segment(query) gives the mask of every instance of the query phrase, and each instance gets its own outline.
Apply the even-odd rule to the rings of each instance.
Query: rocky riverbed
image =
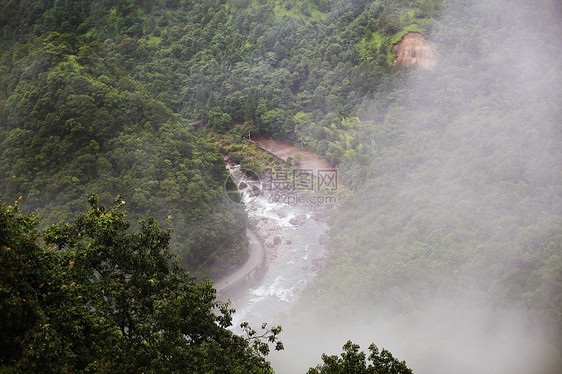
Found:
[[[311,204],[289,203],[275,200],[271,191],[261,185],[259,194],[254,194],[256,183],[239,176],[239,166],[230,165],[231,171],[242,193],[252,228],[265,246],[267,267],[262,279],[232,299],[236,310],[235,321],[248,321],[256,325],[266,321],[271,322],[277,320],[281,314],[288,311],[303,289],[313,278],[324,262],[326,251],[323,244],[325,243],[327,224],[323,218],[327,218],[327,211],[334,207],[322,207]]]

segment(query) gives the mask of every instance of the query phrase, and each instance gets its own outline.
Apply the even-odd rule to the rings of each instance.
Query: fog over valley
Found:
[[[530,15],[528,11],[536,2],[492,2],[450,2],[427,36],[440,59],[432,70],[417,69],[377,96],[361,114],[357,132],[365,135],[364,143],[373,145],[365,158],[342,163],[338,168],[345,178],[357,178],[357,194],[343,204],[330,233],[337,239],[329,264],[298,304],[294,326],[286,322],[286,350],[273,360],[284,361],[287,373],[297,371],[282,357],[291,351],[305,360],[322,352],[335,352],[348,338],[366,347],[371,341],[386,347],[420,373],[475,372],[500,373],[557,372],[560,362],[556,360],[560,346],[558,331],[536,316],[560,299],[560,270],[547,274],[560,265],[561,160],[560,43],[552,38],[560,31],[560,10],[557,4],[542,3],[544,11]],[[539,271],[541,260],[549,264]]]
[[[562,46],[562,4],[557,0],[274,0],[56,1],[0,1],[0,373],[74,371],[214,373],[468,373],[559,373],[562,367]]]

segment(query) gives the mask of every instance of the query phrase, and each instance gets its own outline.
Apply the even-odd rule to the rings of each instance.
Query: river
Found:
[[[233,321],[235,327],[246,321],[256,329],[265,321],[270,325],[283,324],[284,316],[288,316],[291,311],[291,307],[307,284],[312,280],[325,254],[325,249],[321,242],[328,224],[316,220],[316,213],[306,204],[290,204],[275,197],[275,192],[267,189],[261,182],[257,182],[261,191],[258,196],[251,191],[256,183],[248,180],[240,171],[240,166],[231,166],[230,170],[238,186],[242,180],[247,186],[241,190],[247,213],[254,230],[260,238],[267,253],[267,267],[261,279],[236,293],[226,293],[218,297],[229,296],[236,310]]]

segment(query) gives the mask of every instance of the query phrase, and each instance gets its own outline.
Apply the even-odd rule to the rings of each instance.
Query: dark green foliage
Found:
[[[37,224],[36,219],[32,216],[24,216],[18,213],[17,207],[8,207],[4,205],[0,208],[0,262],[2,271],[0,273],[0,362],[5,363],[10,361],[12,357],[20,355],[22,351],[22,345],[18,338],[22,336],[40,320],[41,316],[37,309],[38,301],[36,291],[41,285],[51,281],[47,274],[51,270],[53,257],[50,253],[37,245],[39,235],[36,228]]]
[[[325,354],[322,355],[323,364],[309,369],[308,374],[411,374],[414,372],[407,367],[404,361],[400,361],[394,358],[390,352],[384,349],[381,352],[375,344],[371,344],[369,347],[370,354],[368,358],[369,363],[367,363],[365,352],[359,352],[359,345],[354,344],[349,340],[343,347],[344,353],[339,357],[335,355],[329,356]]]
[[[181,262],[187,269],[201,273],[218,274],[243,261],[246,255],[245,216],[242,207],[230,204],[223,191],[224,182],[228,176],[221,158],[205,140],[196,136],[161,102],[151,99],[143,88],[103,57],[108,53],[97,41],[78,48],[72,35],[54,33],[25,48],[24,53],[14,50],[2,58],[6,73],[2,78],[4,101],[1,130],[5,135],[0,143],[1,164],[0,171],[1,185],[0,194],[7,199],[16,199],[22,195],[26,196],[24,208],[39,209],[46,221],[51,223],[72,216],[80,205],[79,201],[91,191],[102,191],[103,202],[109,202],[120,193],[129,204],[129,213],[136,221],[148,213],[162,221],[172,216],[171,226],[177,231],[170,247],[180,254]]]
[[[37,217],[19,214],[19,206],[0,206],[0,269],[0,310],[1,348],[0,365],[20,371],[41,373],[54,372],[96,372],[131,373],[140,371],[153,373],[172,372],[223,373],[271,373],[271,368],[263,357],[269,352],[268,343],[274,343],[276,349],[282,349],[282,344],[278,341],[279,327],[267,330],[260,336],[240,337],[227,330],[231,323],[232,310],[224,302],[219,302],[209,281],[198,283],[175,263],[168,249],[170,230],[162,231],[153,218],[142,221],[138,232],[129,233],[129,225],[119,207],[123,203],[118,201],[110,209],[98,204],[99,197],[92,195],[87,212],[79,215],[74,224],[62,223],[45,230],[44,245],[37,230]]]
[[[215,107],[208,111],[207,118],[207,123],[215,132],[220,133],[224,133],[229,130],[232,126],[232,118],[229,114],[225,113],[218,107]]]
[[[45,15],[28,19],[29,25],[24,24],[15,36],[6,31],[4,41],[31,42],[33,32],[37,36],[50,31],[67,32],[67,22],[77,27],[77,36],[85,44],[95,39],[104,44],[137,81],[142,82],[153,97],[187,118],[210,120],[212,128],[225,132],[231,120],[253,122],[263,133],[297,140],[291,118],[300,111],[311,112],[316,123],[327,126],[336,118],[353,114],[364,99],[376,89],[377,77],[390,69],[387,62],[391,39],[404,34],[403,28],[413,25],[419,29],[425,28],[426,18],[435,14],[439,0],[393,2],[387,7],[383,2],[353,1],[327,1],[232,2],[220,1],[178,2],[179,6],[171,6],[168,1],[157,6],[145,1],[116,2],[83,0],[80,6],[58,2],[53,5],[45,3],[40,6]],[[59,20],[54,16],[67,9],[74,16],[71,20]],[[16,9],[9,12],[23,18],[23,6],[9,5]],[[318,142],[308,139],[308,146],[319,147]],[[213,95],[216,101],[210,106],[208,101]],[[214,110],[218,106],[223,113]]]

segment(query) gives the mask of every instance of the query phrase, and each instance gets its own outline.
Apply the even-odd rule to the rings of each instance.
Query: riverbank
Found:
[[[249,257],[245,264],[232,273],[215,282],[214,287],[217,291],[218,294],[224,293],[238,286],[242,283],[247,283],[258,279],[260,275],[265,269],[265,251],[261,241],[256,234],[256,233],[251,230],[247,230],[247,232],[249,243]]]
[[[259,287],[261,277],[273,267],[278,271],[284,267],[280,262],[296,253],[300,253],[299,259],[290,259],[284,266],[292,267],[301,266],[296,272],[304,279],[312,278],[325,262],[323,243],[328,239],[324,231],[330,216],[336,207],[337,172],[323,159],[312,151],[300,148],[289,143],[260,136],[252,139],[253,142],[240,145],[224,137],[216,141],[224,152],[228,168],[234,179],[237,190],[243,195],[251,230],[248,235],[250,240],[250,258],[243,266],[215,283],[218,293],[224,296],[238,297],[242,292],[241,287],[246,286],[250,292],[253,287]],[[231,158],[248,146],[253,149],[247,149],[244,153],[246,165],[258,161],[261,171],[260,180],[255,181],[242,173],[247,167],[233,164]],[[302,171],[307,172],[314,181],[306,187],[296,176]],[[321,171],[328,174],[322,176],[332,183],[327,189],[319,191]],[[289,157],[300,160],[298,167],[288,167],[285,162]],[[284,288],[284,293],[296,293],[302,283],[297,282],[298,289]],[[311,241],[306,239],[307,231],[315,233],[316,239]],[[262,266],[256,258],[258,253],[262,253]],[[268,162],[262,163],[265,156],[269,156]],[[307,251],[314,247],[313,256]],[[228,291],[236,288],[236,295]],[[282,181],[285,185],[284,189],[279,186]],[[271,289],[277,289],[278,285],[273,285]],[[280,180],[287,175],[287,180]]]

